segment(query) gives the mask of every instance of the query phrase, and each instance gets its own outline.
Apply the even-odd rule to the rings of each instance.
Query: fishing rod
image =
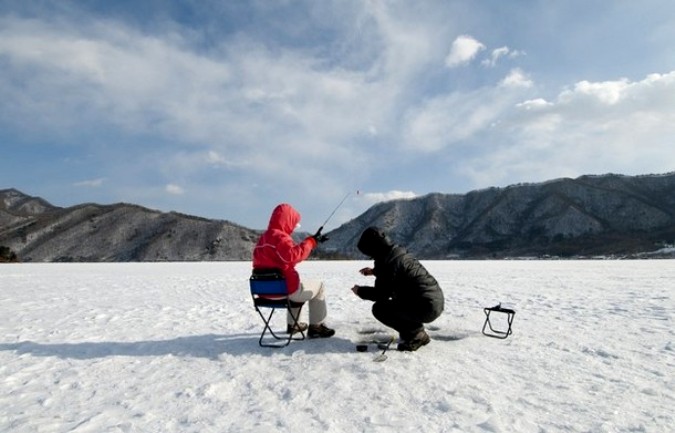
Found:
[[[351,193],[349,192],[348,192],[324,222],[321,226],[317,232],[317,233],[321,233],[324,227],[346,200]]]

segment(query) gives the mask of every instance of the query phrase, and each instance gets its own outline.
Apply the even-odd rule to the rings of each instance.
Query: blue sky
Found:
[[[0,188],[13,187],[62,207],[87,202],[105,203],[128,202],[156,209],[227,220],[255,229],[265,228],[272,208],[281,201],[293,204],[303,214],[303,230],[314,231],[348,193],[347,199],[326,228],[335,228],[381,200],[419,196],[432,192],[461,193],[486,187],[610,172],[632,175],[675,171],[675,3],[670,0],[472,1],[207,1],[2,1],[0,7]]]

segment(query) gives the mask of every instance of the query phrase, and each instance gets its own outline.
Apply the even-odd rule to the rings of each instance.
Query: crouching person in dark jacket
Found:
[[[376,227],[370,227],[363,232],[357,245],[360,251],[374,260],[374,267],[360,269],[361,275],[375,275],[374,287],[355,285],[351,290],[362,299],[375,301],[372,308],[373,316],[385,325],[398,331],[400,336],[398,351],[414,351],[431,341],[424,328],[424,323],[430,323],[439,317],[444,308],[444,295],[437,281],[423,266],[420,262],[403,248],[394,244],[384,232]]]

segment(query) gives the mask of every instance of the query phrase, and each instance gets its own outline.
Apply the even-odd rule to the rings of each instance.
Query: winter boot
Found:
[[[306,331],[308,328],[308,324],[304,322],[299,322],[295,325],[288,324],[286,333],[293,334]]]
[[[403,340],[398,344],[397,349],[399,351],[416,351],[421,347],[428,344],[430,342],[430,338],[428,334],[423,330],[415,335],[412,339],[407,340]]]
[[[334,330],[327,327],[323,324],[316,325],[309,325],[308,332],[308,338],[312,339],[313,338],[326,338],[331,337],[335,334]]]

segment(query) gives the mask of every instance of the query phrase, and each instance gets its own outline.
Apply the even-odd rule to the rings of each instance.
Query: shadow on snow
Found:
[[[65,359],[91,359],[126,356],[135,357],[150,357],[169,356],[206,358],[216,360],[222,355],[239,356],[248,356],[252,355],[269,356],[276,354],[284,354],[290,356],[295,352],[301,351],[308,354],[343,353],[354,352],[354,342],[337,336],[327,339],[308,340],[297,342],[292,342],[289,346],[282,348],[263,348],[258,346],[259,334],[245,334],[225,335],[211,334],[180,337],[168,340],[158,340],[127,342],[88,342],[66,343],[40,343],[29,341],[25,341],[14,343],[0,343],[0,351],[14,351],[21,355],[26,354],[35,356],[48,357],[54,356]]]

